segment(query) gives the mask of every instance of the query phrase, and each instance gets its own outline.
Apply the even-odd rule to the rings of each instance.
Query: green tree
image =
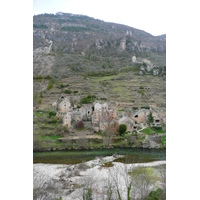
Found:
[[[128,127],[124,124],[120,124],[119,127],[119,131],[120,135],[121,135],[126,132],[127,128]]]
[[[150,124],[154,122],[154,119],[151,111],[148,116],[148,123]]]

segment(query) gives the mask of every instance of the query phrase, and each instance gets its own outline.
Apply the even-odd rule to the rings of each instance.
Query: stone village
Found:
[[[143,128],[148,126],[148,116],[151,112],[154,119],[153,126],[161,126],[166,123],[166,115],[165,111],[157,109],[155,104],[149,106],[149,108],[140,108],[134,112],[132,103],[127,103],[107,102],[101,103],[97,101],[91,104],[82,104],[82,106],[72,105],[68,97],[61,95],[58,101],[54,102],[52,105],[57,111],[56,118],[62,118],[62,122],[63,126],[65,126],[69,129],[73,128],[76,123],[82,120],[84,124],[84,128],[97,132],[101,131],[105,132],[110,131],[113,133],[118,133],[118,128],[120,124],[125,124],[127,128],[127,132],[131,133],[135,130],[136,131]]]

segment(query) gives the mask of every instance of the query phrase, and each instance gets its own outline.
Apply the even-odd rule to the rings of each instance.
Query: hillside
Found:
[[[122,72],[127,70],[137,72],[137,74],[152,74],[165,76],[166,37],[160,36],[155,37],[143,31],[123,25],[113,23],[109,23],[89,17],[81,15],[77,15],[62,13],[57,13],[56,15],[50,14],[37,15],[33,17],[33,48],[34,54],[33,63],[34,71],[33,69],[34,76],[43,75],[50,75],[56,77],[64,77],[70,74],[89,74],[98,72],[113,73],[113,71]]]
[[[72,127],[68,130],[63,124],[62,118],[57,119],[58,106],[62,100],[61,97],[65,97],[70,101],[72,112],[76,112],[76,109],[84,107],[85,103],[92,107],[92,103],[95,101],[102,103],[109,102],[116,103],[117,120],[121,118],[125,115],[128,116],[144,108],[148,109],[152,108],[156,112],[165,112],[166,106],[166,35],[155,36],[140,30],[120,24],[109,23],[86,16],[61,13],[55,15],[51,14],[38,15],[33,17],[33,105],[34,109],[33,116],[34,149],[57,148],[61,149],[66,148],[75,148],[74,144],[67,145],[65,140],[59,139],[62,137],[78,137],[82,134],[84,138],[91,142],[98,136],[102,140],[98,145],[91,143],[91,148],[98,146],[106,146],[102,143],[107,136],[100,136],[92,131],[93,127],[78,131],[75,126],[75,121],[72,119]],[[139,132],[139,136],[133,146],[141,146],[141,141],[144,142],[144,134]],[[94,139],[85,138],[88,134]],[[137,124],[139,130],[144,126]],[[115,140],[117,146],[122,144]],[[162,126],[165,131],[165,121]],[[84,123],[92,123],[89,121]],[[121,138],[125,143],[124,138]]]

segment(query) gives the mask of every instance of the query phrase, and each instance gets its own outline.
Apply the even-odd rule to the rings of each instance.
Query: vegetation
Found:
[[[94,102],[96,98],[96,96],[94,95],[88,95],[88,96],[84,98],[81,100],[81,104],[89,104]]]
[[[146,128],[140,131],[145,134],[150,135],[153,133],[154,133],[158,134],[163,133],[162,127],[159,127],[159,129],[157,129],[153,127],[149,128],[150,127]]]
[[[86,76],[101,77],[108,76],[117,75],[118,73],[118,71],[116,70],[112,70],[114,71],[106,71],[92,72],[87,74]]]
[[[162,136],[162,145],[166,145],[166,135],[164,136]]]
[[[50,81],[47,87],[47,90],[50,90],[53,86],[53,79],[50,79]]]
[[[40,97],[38,100],[39,105],[40,104],[42,103],[42,99]]]
[[[33,101],[34,103],[37,97],[37,91],[33,96]]]
[[[64,90],[64,93],[67,94],[71,94],[73,92],[70,90]]]
[[[135,196],[138,192],[140,194],[141,198],[142,199],[143,199],[148,196],[151,187],[155,186],[155,185],[160,179],[158,175],[156,173],[153,168],[137,167],[131,171],[130,174],[134,181],[133,182],[133,186],[132,184],[133,189],[133,193]]]
[[[126,132],[127,128],[128,127],[124,124],[120,124],[119,127],[119,131],[120,135],[124,134]]]
[[[45,76],[39,75],[38,76],[34,76],[33,79],[54,79],[49,75]]]
[[[56,112],[52,111],[50,111],[49,114],[49,118],[53,117],[51,116],[56,116]]]
[[[152,115],[152,112],[150,112],[148,116],[148,123],[150,124],[154,122],[154,119]]]
[[[44,24],[33,24],[33,28],[42,29],[47,29],[49,27]]]
[[[165,192],[160,188],[159,188],[155,191],[151,191],[146,199],[147,200],[165,200],[166,198]]]
[[[87,27],[75,26],[64,26],[60,28],[62,29],[60,30],[65,31],[76,32],[91,31],[91,29]]]

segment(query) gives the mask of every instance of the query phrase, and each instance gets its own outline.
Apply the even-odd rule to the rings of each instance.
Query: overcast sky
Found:
[[[143,30],[153,35],[157,35],[166,34],[166,9],[164,0],[33,0],[33,14],[35,15],[45,13],[50,13],[54,14],[59,11],[67,13],[80,14],[86,15],[92,17],[109,22],[113,22],[127,25],[136,28]]]

